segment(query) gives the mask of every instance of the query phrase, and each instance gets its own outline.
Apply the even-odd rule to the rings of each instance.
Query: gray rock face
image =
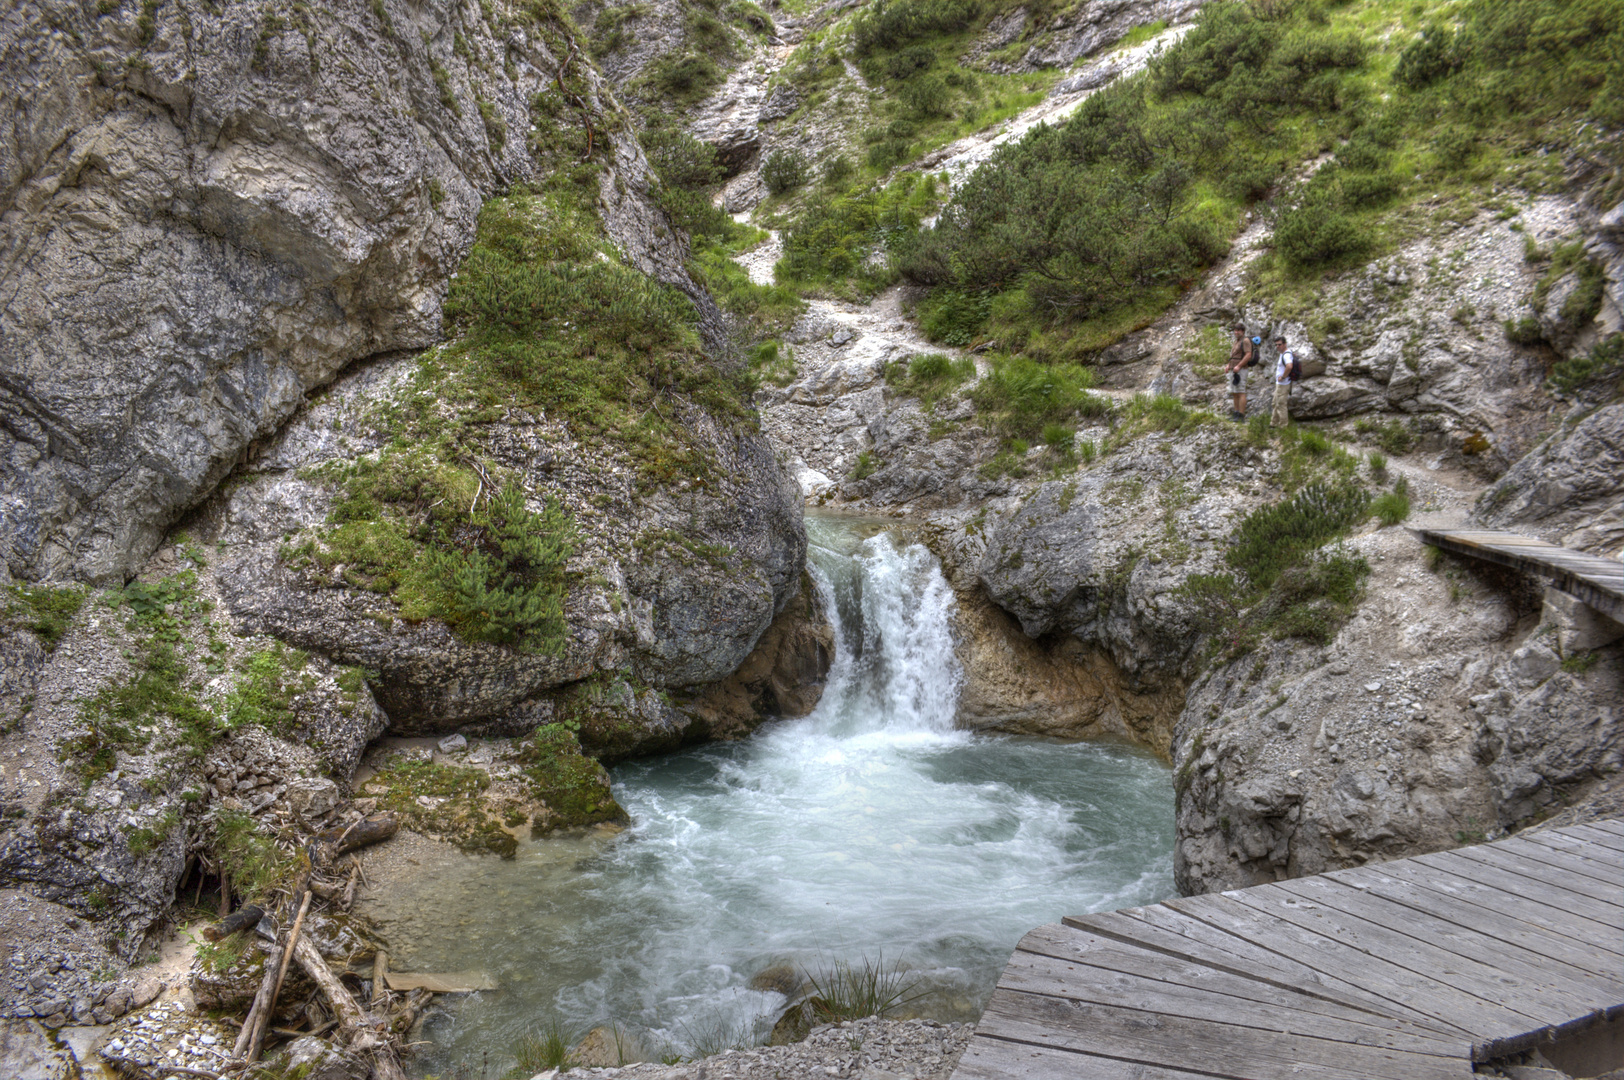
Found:
[[[1515,577],[1447,561],[1435,573],[1425,569],[1419,545],[1395,528],[1353,541],[1375,568],[1362,609],[1327,649],[1282,642],[1209,673],[1191,688],[1173,741],[1179,828],[1174,873],[1184,894],[1234,888],[1451,847],[1494,836],[1566,806],[1580,807],[1615,798],[1624,750],[1624,651],[1615,643],[1599,648],[1588,661],[1565,665],[1559,652],[1561,633],[1534,593]]]
[[[538,168],[526,145],[530,98],[551,83],[556,64],[539,28],[524,18],[488,22],[477,6],[428,11],[401,4],[345,0],[305,11],[276,30],[261,11],[238,6],[189,12],[167,5],[145,16],[132,3],[107,15],[36,0],[0,18],[0,65],[14,76],[0,92],[0,290],[11,298],[0,334],[0,406],[11,419],[0,436],[0,553],[13,576],[110,581],[133,575],[180,512],[207,494],[253,441],[269,435],[317,388],[356,358],[428,345],[439,337],[445,282],[467,248],[481,201],[514,180],[534,179]],[[724,348],[726,335],[716,309],[681,268],[687,248],[647,197],[650,177],[634,137],[617,131],[601,191],[608,230],[631,264],[695,297],[710,346]]]
[[[1064,632],[1104,650],[1132,683],[1148,690],[1175,682],[1184,676],[1197,637],[1187,605],[1173,593],[1192,572],[1210,572],[1219,566],[1219,545],[1251,503],[1227,478],[1256,473],[1261,458],[1214,438],[1154,435],[1139,439],[1073,480],[1042,483],[1016,510],[987,523],[985,551],[975,571],[988,597],[1017,620],[1029,638]]]
[[[1474,510],[1474,517],[1485,526],[1529,531],[1563,545],[1617,558],[1624,545],[1624,432],[1624,404],[1614,402],[1565,425],[1513,467],[1502,479],[1482,494]]]
[[[553,61],[532,26],[486,24],[477,6],[428,10],[386,0],[381,20],[363,0],[313,6],[274,29],[266,12],[240,5],[195,10],[126,4],[105,15],[73,5],[31,0],[0,17],[0,65],[10,74],[0,95],[0,291],[10,298],[0,337],[0,408],[12,419],[0,434],[0,542],[13,575],[109,581],[133,574],[179,512],[208,492],[252,440],[263,437],[350,360],[382,351],[425,346],[438,337],[445,278],[470,241],[478,205],[496,187],[535,171],[524,144],[528,99],[550,77]],[[469,42],[468,56],[453,54],[455,34]]]
[[[714,458],[721,481],[710,488],[635,494],[634,469],[623,448],[581,445],[560,425],[515,412],[505,424],[489,425],[480,447],[495,463],[516,471],[532,499],[559,498],[576,518],[583,539],[571,567],[579,583],[567,597],[568,641],[559,655],[540,655],[462,640],[436,619],[414,624],[396,617],[388,600],[347,584],[340,573],[290,565],[282,553],[323,525],[333,497],[330,488],[299,473],[321,463],[350,461],[384,443],[386,436],[371,429],[369,406],[408,380],[418,361],[404,358],[347,372],[324,397],[282,430],[242,481],[208,505],[200,525],[204,539],[224,545],[217,569],[224,603],[246,628],[379,674],[373,688],[396,733],[444,731],[473,721],[498,722],[510,711],[523,728],[526,700],[599,671],[629,668],[656,687],[684,687],[721,680],[738,667],[797,588],[806,546],[797,490],[759,435],[730,432],[701,414],[688,418],[693,434]],[[682,537],[697,550],[725,552],[713,559],[697,557],[670,537]]]

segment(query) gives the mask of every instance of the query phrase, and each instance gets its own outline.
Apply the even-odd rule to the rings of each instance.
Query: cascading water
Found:
[[[1173,894],[1171,784],[1165,765],[1130,747],[971,735],[952,728],[962,673],[951,649],[951,591],[926,549],[850,519],[808,517],[812,570],[837,628],[837,654],[824,697],[811,717],[768,725],[750,739],[616,768],[614,790],[634,823],[617,837],[541,841],[505,864],[450,856],[380,907],[398,962],[418,970],[487,969],[505,990],[472,998],[437,1018],[426,1034],[437,1043],[421,1064],[434,1073],[465,1064],[496,1067],[514,1041],[556,1023],[566,1032],[616,1022],[647,1051],[691,1054],[762,1037],[786,1001],[780,993],[748,989],[751,975],[784,961],[817,973],[837,961],[902,963],[924,993],[913,1009],[943,1019],[974,1019],[1017,940],[1030,928],[1066,914],[1151,902]]]

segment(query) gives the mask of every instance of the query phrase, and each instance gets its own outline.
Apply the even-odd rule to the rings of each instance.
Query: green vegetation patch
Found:
[[[607,773],[599,763],[583,754],[576,731],[566,723],[543,724],[515,747],[514,758],[522,767],[533,797],[546,803],[547,811],[532,818],[532,835],[543,835],[559,827],[625,820],[625,812],[613,798]]]
[[[1610,335],[1585,355],[1561,361],[1553,366],[1549,378],[1553,387],[1565,393],[1573,393],[1587,387],[1616,394],[1624,377],[1624,332]]]
[[[315,676],[307,671],[308,655],[277,642],[271,646],[257,651],[239,665],[239,679],[227,696],[224,706],[225,725],[231,729],[253,724],[285,738],[298,722],[292,707],[294,698],[314,688]]]
[[[235,894],[245,902],[265,900],[281,881],[292,873],[295,860],[279,848],[274,838],[262,829],[250,814],[242,811],[216,809],[210,822],[212,851],[222,873],[230,883]]]
[[[1288,499],[1255,509],[1239,524],[1226,557],[1232,572],[1191,575],[1177,592],[1195,605],[1197,628],[1210,635],[1216,651],[1232,660],[1250,650],[1262,636],[1304,639],[1320,645],[1329,643],[1354,610],[1370,566],[1363,557],[1343,545],[1325,548],[1369,516],[1371,500],[1366,490],[1346,478],[1313,481]]]
[[[187,684],[187,668],[172,643],[154,637],[135,661],[135,671],[127,681],[106,683],[94,695],[81,701],[79,719],[85,730],[62,744],[61,753],[88,785],[115,768],[118,751],[132,752],[145,748],[160,731],[161,720],[168,719],[178,724],[181,742],[200,754],[220,731],[218,717],[198,700],[195,688]]]
[[[963,384],[976,378],[975,360],[967,357],[956,360],[940,353],[914,355],[904,361],[892,362],[886,366],[884,374],[888,385],[918,398],[925,407],[929,408]]]
[[[36,634],[47,649],[54,649],[87,599],[87,591],[77,586],[56,587],[41,585],[37,586],[18,584],[7,587],[6,594],[9,599],[5,612],[6,616],[20,621],[22,625]]]
[[[867,298],[896,279],[891,260],[916,234],[921,220],[939,204],[944,185],[938,178],[924,173],[900,177],[884,188],[845,195],[810,206],[784,234],[784,254],[774,270],[777,283],[805,292],[829,293],[849,298]]]
[[[396,755],[361,787],[366,795],[377,799],[379,807],[399,814],[404,825],[422,833],[447,839],[470,853],[491,852],[508,859],[516,856],[517,840],[503,825],[506,807],[486,800],[483,795],[492,782],[490,774],[482,769],[438,763]]]

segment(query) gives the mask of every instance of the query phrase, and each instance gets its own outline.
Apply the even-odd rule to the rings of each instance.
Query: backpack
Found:
[[[1254,367],[1258,365],[1263,340],[1259,337],[1251,337],[1251,357],[1245,362],[1244,367]]]
[[[1288,379],[1293,385],[1302,379],[1302,367],[1301,362],[1294,353],[1290,353],[1291,359],[1289,364],[1287,373]]]

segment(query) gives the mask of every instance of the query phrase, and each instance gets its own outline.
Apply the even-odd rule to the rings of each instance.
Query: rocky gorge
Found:
[[[1222,252],[1135,319],[1041,372],[1042,421],[1023,419],[1017,364],[1054,347],[1052,330],[1012,345],[1008,323],[943,332],[940,283],[892,273],[891,236],[947,219],[971,176],[1143,72],[1199,26],[1200,2],[1092,0],[1060,11],[988,4],[958,15],[946,45],[864,46],[869,5],[543,4],[201,4],[25,4],[0,20],[8,102],[0,219],[7,301],[0,332],[6,609],[0,627],[0,893],[5,931],[1,1059],[38,1076],[73,1077],[96,1056],[127,1075],[159,1077],[171,1046],[208,1071],[237,1033],[175,1004],[246,1010],[273,943],[166,965],[158,948],[185,894],[258,901],[294,873],[306,844],[377,820],[499,859],[525,838],[622,819],[604,768],[812,712],[834,659],[836,635],[808,571],[803,505],[897,520],[933,552],[952,591],[958,727],[1054,739],[1126,739],[1169,760],[1176,803],[1175,879],[1186,895],[1452,847],[1540,824],[1619,814],[1624,627],[1524,578],[1423,548],[1405,526],[1478,523],[1617,559],[1624,548],[1624,410],[1605,358],[1624,332],[1624,236],[1614,132],[1403,201],[1381,249],[1316,276],[1283,272],[1280,232],[1301,186],[1356,143],[1332,141],[1240,209]],[[784,1060],[842,1075],[948,1075],[965,1031],[865,1021],[866,1060],[841,1028],[708,1075],[753,1075]],[[1223,420],[1228,325],[1284,336],[1307,365],[1285,434],[1258,417],[1272,352],[1254,373],[1251,421]],[[818,209],[844,199],[835,161],[893,200],[860,235],[852,268],[820,284],[793,273]],[[698,187],[707,206],[756,224],[719,270],[653,132],[670,118],[715,157]],[[294,1040],[276,1065],[288,1075],[395,1075],[394,1050],[347,1022],[335,1047]],[[1277,508],[1338,519],[1266,583],[1236,555]],[[340,969],[382,948],[336,901],[307,930],[319,955]],[[52,1032],[107,1027],[95,1049],[65,1047]],[[1552,372],[1597,364],[1602,376],[1557,386]],[[948,113],[913,77],[963,97]],[[623,1075],[689,1075],[648,1063]]]

